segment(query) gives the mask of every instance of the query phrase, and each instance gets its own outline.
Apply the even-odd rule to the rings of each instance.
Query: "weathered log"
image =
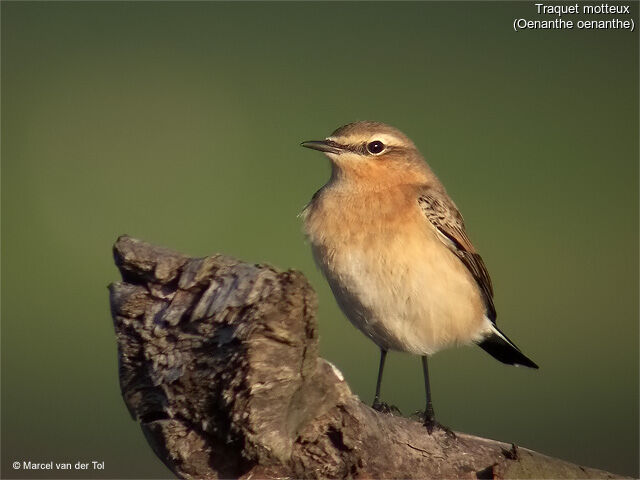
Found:
[[[315,293],[301,273],[291,271],[282,272],[266,265],[252,265],[220,255],[196,259],[125,236],[114,245],[114,256],[123,280],[110,286],[111,309],[118,343],[120,386],[129,412],[139,423],[153,451],[177,477],[185,478],[530,478],[621,478],[611,473],[583,467],[505,443],[459,433],[455,439],[438,430],[430,436],[418,421],[376,412],[353,395],[338,369],[318,356]]]

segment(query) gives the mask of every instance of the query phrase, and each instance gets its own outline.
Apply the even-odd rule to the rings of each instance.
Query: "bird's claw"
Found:
[[[449,437],[453,439],[457,439],[456,434],[449,428],[443,425],[436,421],[434,417],[428,416],[422,411],[414,412],[414,416],[418,417],[422,422],[424,427],[426,428],[429,435],[432,435],[434,431],[439,430]]]
[[[387,404],[376,399],[373,403],[372,406],[373,409],[381,413],[400,416],[402,412],[396,406]]]
[[[452,439],[457,439],[456,434],[449,428],[445,426],[434,420],[430,422],[424,422],[424,424],[430,436],[434,430],[439,430]]]

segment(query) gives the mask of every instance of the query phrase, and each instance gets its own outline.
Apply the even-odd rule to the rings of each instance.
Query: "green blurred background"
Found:
[[[578,463],[638,476],[638,34],[626,31],[512,31],[513,18],[536,18],[533,3],[151,3],[47,3],[2,1],[2,477],[52,477],[57,472],[27,473],[10,468],[13,460],[105,461],[105,470],[57,474],[80,477],[171,477],[155,457],[119,396],[115,340],[108,307],[107,284],[119,279],[110,254],[113,241],[123,233],[198,256],[217,252],[303,271],[318,292],[321,351],[343,372],[355,393],[368,403],[372,400],[378,357],[377,349],[345,320],[311,258],[296,214],[329,176],[329,163],[318,153],[300,149],[300,141],[325,137],[342,123],[366,119],[388,122],[406,132],[427,156],[465,216],[470,236],[484,257],[495,283],[499,325],[542,367],[538,372],[506,367],[473,346],[439,353],[431,362],[437,418],[454,429],[511,442]],[[419,359],[398,353],[390,355],[382,393],[407,414],[422,407],[424,394]],[[631,6],[637,23],[638,2]]]

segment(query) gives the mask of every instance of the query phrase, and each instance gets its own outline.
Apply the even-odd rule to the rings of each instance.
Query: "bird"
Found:
[[[428,358],[444,348],[475,343],[500,362],[511,365],[538,368],[497,326],[493,286],[485,264],[468,237],[462,215],[442,184],[411,140],[397,129],[381,122],[360,121],[344,125],[323,140],[304,141],[300,146],[323,152],[331,163],[331,177],[312,197],[301,213],[304,232],[310,244],[314,260],[328,282],[338,305],[348,320],[379,347],[380,356],[373,408],[387,412],[390,407],[379,399],[387,351],[407,352],[421,356],[426,398],[423,424],[430,435],[436,429],[451,431],[436,421],[429,379]]]

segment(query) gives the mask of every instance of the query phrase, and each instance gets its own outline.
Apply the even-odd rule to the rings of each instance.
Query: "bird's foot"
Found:
[[[434,420],[427,422],[425,421],[423,424],[426,428],[430,436],[435,430],[439,430],[452,439],[457,439],[456,435],[449,427],[445,426]]]
[[[372,408],[380,413],[401,416],[401,411],[396,406],[388,404],[377,399],[375,399],[372,405]]]
[[[448,427],[443,425],[436,421],[434,417],[430,415],[426,415],[423,411],[414,412],[414,416],[421,420],[429,435],[432,435],[434,431],[440,430],[444,433],[449,437],[453,439],[457,439],[457,437],[453,431]]]

